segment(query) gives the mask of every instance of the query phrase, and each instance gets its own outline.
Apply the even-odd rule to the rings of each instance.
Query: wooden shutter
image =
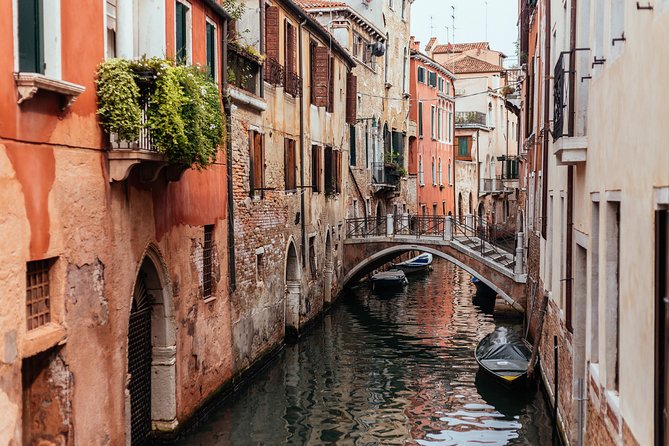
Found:
[[[323,107],[327,106],[328,92],[328,77],[329,59],[328,48],[323,46],[317,46],[315,49],[315,64],[311,67],[314,83],[311,88],[314,89],[314,104],[318,107]]]
[[[279,42],[279,7],[268,6],[266,7],[265,26],[265,31],[266,53],[267,57],[271,58],[278,62],[280,49]]]
[[[19,70],[23,72],[44,73],[43,34],[43,19],[42,0],[22,0],[18,2],[18,35],[19,57]]]
[[[261,197],[264,194],[262,190],[264,182],[264,151],[262,135],[256,132],[253,132],[253,153],[251,170],[252,174],[252,186],[251,195],[254,195],[256,190],[260,190]]]
[[[340,194],[341,190],[341,178],[342,180],[341,173],[342,161],[341,150],[337,150],[335,153],[335,191]]]
[[[333,193],[333,151],[331,147],[326,147],[325,150],[324,169],[325,185],[324,185],[326,193]]]
[[[284,141],[284,155],[285,177],[285,191],[291,191],[296,189],[296,166],[295,145],[295,141],[286,138]]]
[[[357,77],[350,72],[347,73],[346,98],[346,122],[353,125],[356,123],[357,115]]]
[[[329,61],[328,70],[328,88],[327,105],[327,109],[331,114],[334,110],[334,87],[335,67],[334,58],[330,57]]]
[[[285,25],[285,64],[286,72],[295,73],[296,71],[295,63],[296,57],[296,36],[295,27],[293,26],[286,20]]]

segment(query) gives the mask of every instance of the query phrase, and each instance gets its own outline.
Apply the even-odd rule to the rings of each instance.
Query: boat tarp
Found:
[[[496,360],[521,361],[525,363],[529,360],[531,353],[520,337],[514,332],[504,327],[498,327],[494,332],[484,338],[479,345],[476,352],[479,359],[483,364],[485,360]]]

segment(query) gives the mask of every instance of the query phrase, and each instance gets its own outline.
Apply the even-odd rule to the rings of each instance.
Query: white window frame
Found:
[[[432,185],[435,186],[437,185],[436,179],[437,181],[436,174],[436,163],[435,158],[433,155],[432,158],[431,170],[432,176]]]
[[[186,47],[187,55],[186,62],[188,65],[192,65],[192,42],[193,38],[192,13],[192,4],[185,0],[175,0],[175,10],[176,8],[176,3],[180,3],[188,8],[186,16]],[[174,45],[175,58],[176,56],[176,37],[177,30],[175,21],[173,21],[173,25],[174,29],[173,33],[174,39]]]

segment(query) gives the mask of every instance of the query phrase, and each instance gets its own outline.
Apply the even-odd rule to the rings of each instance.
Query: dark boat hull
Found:
[[[497,382],[506,387],[517,387],[526,382],[531,351],[527,343],[514,333],[502,326],[482,339],[475,350],[475,358],[481,370]]]

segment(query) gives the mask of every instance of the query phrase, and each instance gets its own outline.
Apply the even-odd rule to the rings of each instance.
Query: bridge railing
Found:
[[[387,236],[387,221],[386,217],[379,218],[369,217],[363,217],[361,218],[346,219],[346,234],[347,238],[364,238],[370,236]]]
[[[473,221],[466,221],[475,219],[466,219],[465,222],[454,220],[453,225],[453,233],[454,237],[458,237],[465,238],[470,246],[478,251],[482,257],[493,256],[491,255],[500,256],[514,255],[513,251],[505,249],[492,243],[492,226],[484,231],[480,231],[481,227]]]

